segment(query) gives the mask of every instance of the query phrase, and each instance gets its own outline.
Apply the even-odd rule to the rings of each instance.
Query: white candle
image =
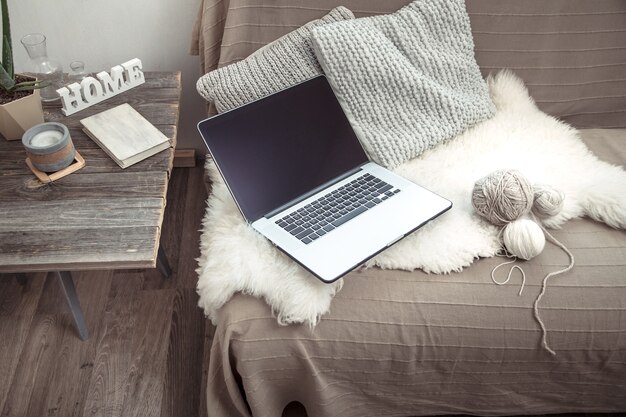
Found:
[[[57,130],[48,130],[39,133],[33,136],[29,144],[34,147],[46,148],[60,142],[63,138],[63,133]]]

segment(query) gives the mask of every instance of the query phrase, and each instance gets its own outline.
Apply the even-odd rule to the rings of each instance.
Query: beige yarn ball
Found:
[[[539,225],[530,219],[523,218],[514,221],[510,223],[505,227],[503,235],[503,242],[508,252],[522,259],[528,260],[541,253],[545,245],[545,236]]]
[[[530,183],[519,171],[513,170],[498,170],[480,179],[475,183],[472,195],[472,204],[477,213],[495,225],[502,226],[519,218],[530,211],[533,203],[533,189]]]
[[[542,217],[549,217],[557,215],[561,210],[563,206],[565,195],[564,193],[548,185],[540,184],[536,184],[534,187],[534,196],[533,211],[538,215]]]

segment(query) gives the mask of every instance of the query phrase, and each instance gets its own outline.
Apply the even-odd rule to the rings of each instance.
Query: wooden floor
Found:
[[[206,412],[204,392],[206,359],[212,336],[212,329],[197,306],[195,259],[199,254],[199,229],[206,198],[202,166],[194,168],[174,168],[169,187],[162,242],[173,270],[173,277],[164,280],[156,270],[101,271],[73,273],[79,297],[91,334],[87,342],[79,341],[58,281],[43,273],[27,274],[24,281],[11,274],[0,275],[0,416],[204,416]]]

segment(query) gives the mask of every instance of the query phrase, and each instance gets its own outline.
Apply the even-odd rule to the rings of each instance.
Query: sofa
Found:
[[[344,278],[344,285],[317,326],[296,325],[280,326],[264,300],[238,293],[221,308],[211,349],[206,388],[208,416],[265,416],[294,415],[323,416],[407,416],[453,414],[498,415],[626,412],[626,232],[583,218],[570,221],[552,234],[569,248],[576,258],[575,268],[553,280],[542,302],[542,315],[555,355],[551,355],[540,346],[541,332],[533,316],[533,303],[541,288],[541,279],[549,272],[566,265],[568,260],[559,248],[548,244],[542,253],[523,265],[527,277],[524,293],[519,297],[516,288],[494,285],[489,274],[501,259],[483,258],[461,272],[441,275],[374,268],[356,270]],[[585,1],[581,0],[525,1],[465,0],[475,42],[475,55],[483,76],[507,67],[521,77],[541,110],[578,128],[585,144],[600,159],[622,167],[626,166],[626,4],[619,0]],[[262,3],[245,0],[203,0],[193,34],[192,52],[200,55],[203,73],[242,59],[260,47],[341,4],[332,0],[306,3],[292,0],[278,0]],[[392,12],[407,4],[408,0],[348,0],[342,3],[359,17]]]

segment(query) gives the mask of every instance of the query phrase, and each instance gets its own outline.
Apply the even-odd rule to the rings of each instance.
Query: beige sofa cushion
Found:
[[[580,0],[524,1],[505,0],[496,2],[474,1],[467,2],[475,40],[477,60],[484,75],[504,67],[510,68],[524,80],[531,94],[541,109],[578,127],[626,127],[626,2],[619,0],[590,1]]]

